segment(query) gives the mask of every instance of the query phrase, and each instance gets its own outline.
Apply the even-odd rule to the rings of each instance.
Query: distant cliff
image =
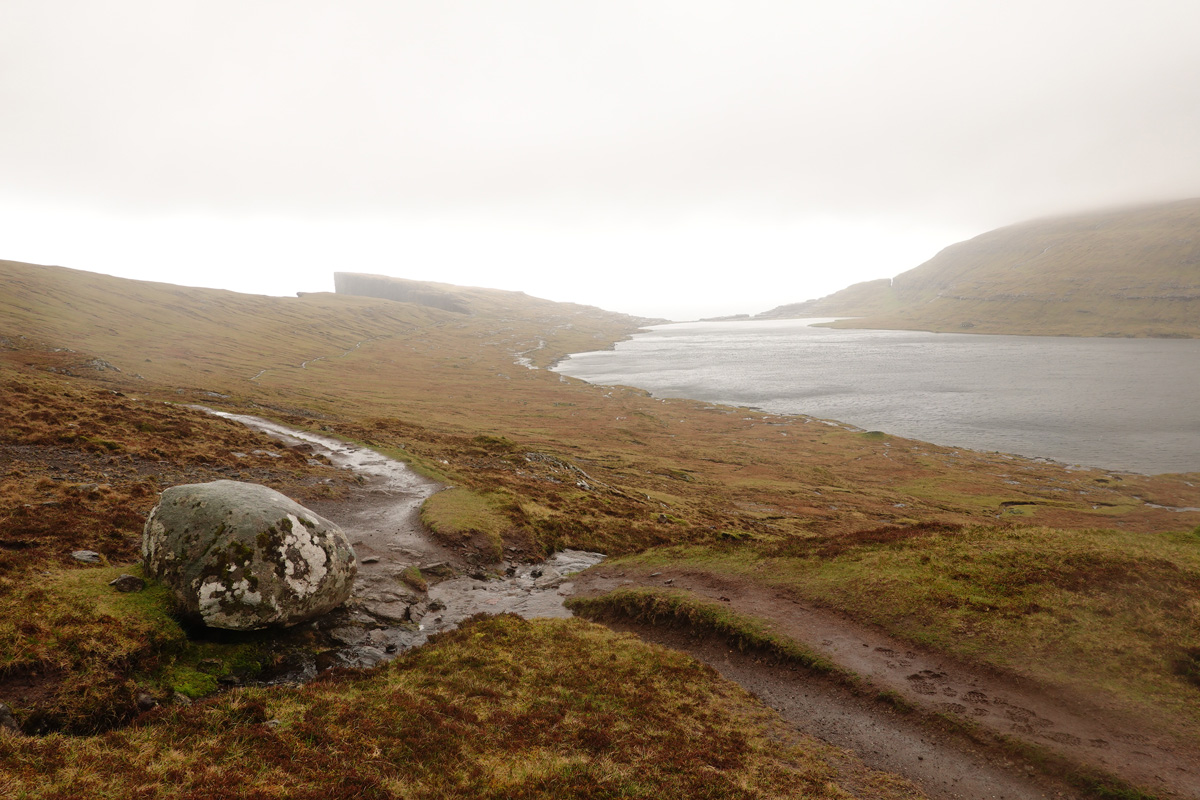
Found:
[[[946,248],[929,261],[892,279],[857,284],[818,300],[782,306],[760,314],[758,318],[852,316],[857,318],[834,323],[837,327],[900,329],[1041,335],[1200,337],[1200,199],[1144,207],[1033,221],[998,229]]]
[[[334,272],[335,293],[392,300],[411,303],[457,313],[469,313],[468,305],[449,291],[436,288],[427,283],[371,274]]]
[[[558,302],[535,297],[522,292],[418,281],[372,274],[336,272],[334,276],[335,292],[339,294],[397,301],[462,314],[485,314],[506,315],[517,314],[522,316],[551,318],[562,313],[577,315],[582,319],[601,320],[635,330],[639,327],[665,323],[666,319],[639,317],[607,311],[591,306]]]

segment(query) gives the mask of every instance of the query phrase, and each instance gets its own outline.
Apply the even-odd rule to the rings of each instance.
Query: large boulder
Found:
[[[239,630],[289,626],[316,617],[342,604],[349,596],[357,568],[355,554],[341,528],[266,486],[222,479],[211,483],[180,485],[167,489],[148,517],[143,534],[142,554],[147,574],[165,584],[174,594],[177,610],[182,616],[212,627]]]

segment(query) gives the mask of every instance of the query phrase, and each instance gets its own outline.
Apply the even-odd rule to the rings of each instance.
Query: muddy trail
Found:
[[[598,594],[624,587],[643,586],[684,590],[724,604],[736,612],[768,621],[775,630],[866,680],[874,690],[891,692],[925,714],[907,718],[877,700],[854,695],[831,680],[756,660],[736,652],[713,639],[642,626],[622,626],[655,641],[685,649],[758,695],[801,729],[858,752],[869,765],[905,774],[935,798],[1033,798],[1080,795],[996,747],[977,746],[965,738],[920,722],[919,716],[939,715],[997,736],[1034,745],[1073,763],[1115,776],[1164,798],[1200,798],[1200,753],[1135,720],[1081,698],[1069,698],[1021,679],[975,668],[936,651],[925,650],[849,620],[834,612],[803,604],[772,589],[687,570],[648,570],[600,565],[576,579],[579,594]]]
[[[515,613],[529,618],[571,616],[562,601],[573,593],[596,594],[628,586],[669,586],[728,603],[733,610],[770,621],[783,633],[869,681],[878,691],[890,690],[921,710],[962,718],[1005,736],[1022,738],[1171,798],[1200,798],[1200,767],[1194,755],[1138,725],[995,676],[983,675],[940,654],[921,651],[830,612],[804,606],[769,589],[686,571],[651,571],[601,565],[602,555],[567,550],[538,565],[514,561],[484,566],[434,540],[419,519],[420,505],[441,486],[380,453],[320,434],[296,430],[255,417],[215,412],[361,475],[364,481],[349,500],[308,504],[315,511],[339,524],[349,537],[359,559],[359,570],[350,602],[320,622],[331,649],[272,681],[306,680],[327,666],[367,667],[388,660],[476,613]],[[612,627],[635,632],[647,640],[689,652],[762,699],[799,730],[855,752],[869,765],[908,777],[932,798],[1003,798],[1013,800],[1088,796],[1002,751],[944,727],[940,730],[877,699],[853,692],[834,681],[739,653],[713,639],[658,627],[616,624]],[[410,567],[418,567],[429,585],[423,590],[403,580]]]
[[[370,667],[424,643],[430,635],[454,628],[465,619],[479,613],[514,613],[527,618],[572,616],[562,603],[572,592],[570,576],[601,561],[601,554],[565,550],[536,565],[512,560],[484,566],[434,540],[420,520],[420,508],[425,499],[444,487],[419,475],[402,463],[372,450],[316,433],[297,430],[257,417],[204,410],[246,425],[306,453],[326,456],[335,467],[353,471],[363,479],[349,500],[307,503],[308,507],[342,527],[358,557],[358,571],[349,602],[320,620],[319,626],[328,639],[329,649],[312,660],[290,665],[286,671],[272,676],[271,682],[306,680],[327,666]]]

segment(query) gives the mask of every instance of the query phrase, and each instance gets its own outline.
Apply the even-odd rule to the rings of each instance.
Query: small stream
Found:
[[[453,628],[475,614],[513,613],[528,618],[572,616],[562,603],[574,591],[570,576],[602,561],[603,554],[564,549],[538,565],[503,561],[483,568],[469,563],[431,538],[418,517],[422,502],[443,486],[412,471],[406,465],[370,449],[316,433],[293,429],[268,420],[195,406],[205,412],[241,423],[293,447],[327,457],[336,468],[351,470],[367,479],[362,496],[347,502],[310,503],[306,506],[339,525],[349,538],[358,559],[358,572],[349,602],[314,623],[331,646],[312,661],[292,665],[273,681],[305,680],[328,666],[370,667],[424,643],[433,634]],[[402,575],[415,566],[429,585],[425,592],[403,580]]]

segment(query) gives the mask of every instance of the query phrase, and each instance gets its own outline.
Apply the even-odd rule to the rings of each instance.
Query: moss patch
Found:
[[[514,526],[502,510],[511,503],[506,497],[497,493],[479,493],[463,488],[452,488],[434,494],[425,501],[421,510],[421,519],[437,537],[450,546],[459,547],[470,544],[486,561],[500,561],[504,552],[504,533]]]

